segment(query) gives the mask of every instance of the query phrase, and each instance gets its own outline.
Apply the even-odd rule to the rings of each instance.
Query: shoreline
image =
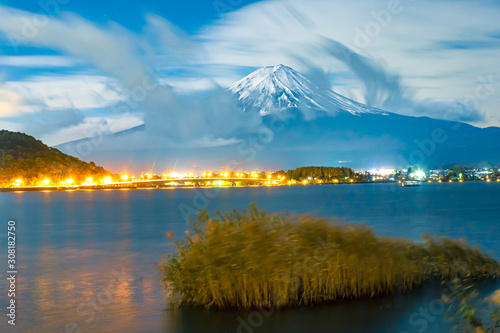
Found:
[[[205,185],[197,186],[189,184],[190,185],[150,185],[132,184],[128,185],[122,184],[92,185],[93,186],[84,185],[56,186],[36,186],[14,187],[0,187],[0,192],[50,192],[73,191],[113,190],[148,189],[146,190],[159,189],[177,189],[175,188],[188,189],[215,188],[234,188],[257,187],[299,186],[324,185],[343,185],[366,184],[392,184],[399,185],[398,181],[377,181],[373,182],[367,181],[362,181],[358,182],[341,182],[337,183],[333,182],[323,183],[312,183],[304,184],[300,183],[292,184],[277,184],[273,185],[269,184],[258,184],[234,185],[219,185],[221,186]],[[444,184],[455,183],[461,183],[459,184],[473,182],[496,183],[500,181],[471,180],[467,181],[424,181],[421,183],[430,184],[440,183]]]

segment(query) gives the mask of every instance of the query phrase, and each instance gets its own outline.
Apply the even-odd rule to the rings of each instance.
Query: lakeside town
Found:
[[[485,162],[474,164],[458,164],[445,168],[426,168],[422,166],[408,166],[403,169],[388,168],[356,170],[347,166],[306,166],[293,169],[275,171],[263,170],[248,171],[229,167],[183,170],[164,169],[160,174],[153,169],[136,174],[130,169],[115,167],[121,169],[120,173],[107,170],[91,161],[87,162],[49,147],[42,142],[26,134],[16,132],[0,131],[0,138],[4,145],[4,158],[0,164],[0,191],[49,191],[56,190],[132,188],[241,186],[271,186],[321,184],[342,184],[415,181],[426,182],[500,181],[500,165]]]
[[[449,182],[462,181],[496,181],[500,179],[500,168],[497,166],[493,167],[469,168],[459,165],[452,168],[435,169],[425,170],[417,169],[409,167],[409,168],[402,170],[389,170],[385,169],[364,171],[363,174],[369,181],[398,181],[407,179],[434,182],[445,181]]]
[[[270,186],[293,185],[328,184],[380,183],[387,182],[401,183],[405,181],[434,182],[495,181],[500,183],[500,169],[496,167],[476,168],[466,168],[462,166],[456,166],[452,168],[424,170],[411,167],[402,170],[390,169],[376,169],[361,171],[357,171],[344,167],[304,167],[286,171],[254,171],[248,172],[218,171],[207,171],[200,174],[193,172],[172,172],[160,174],[146,173],[137,176],[124,173],[120,175],[114,174],[101,178],[90,175],[83,180],[73,178],[59,179],[53,179],[42,177],[31,179],[16,178],[12,183],[2,186],[3,190],[11,191],[20,190],[60,190],[83,189],[142,188],[219,186]]]

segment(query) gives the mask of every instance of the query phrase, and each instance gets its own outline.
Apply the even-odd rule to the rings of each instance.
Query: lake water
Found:
[[[443,310],[436,302],[441,290],[432,286],[403,295],[397,295],[374,300],[352,301],[334,305],[295,309],[270,313],[255,311],[208,311],[201,309],[172,309],[166,299],[157,268],[163,256],[173,252],[175,240],[166,238],[165,231],[173,231],[182,239],[187,226],[185,214],[206,206],[210,211],[219,210],[243,209],[254,201],[261,209],[337,217],[344,221],[367,224],[380,234],[418,240],[425,232],[456,238],[463,238],[500,260],[500,203],[500,183],[433,183],[414,188],[400,188],[393,184],[370,184],[199,189],[108,190],[95,191],[0,193],[1,228],[0,233],[0,280],[6,281],[6,258],[7,220],[16,220],[18,261],[17,300],[17,332],[276,332],[442,332],[448,329],[443,320]],[[0,285],[0,305],[4,310],[7,305],[7,284],[3,281]],[[0,332],[11,331],[3,309]],[[500,287],[496,282],[485,286],[485,293]],[[430,311],[427,317],[421,313],[422,308]]]

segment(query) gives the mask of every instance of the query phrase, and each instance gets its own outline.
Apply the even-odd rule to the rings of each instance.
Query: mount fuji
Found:
[[[257,112],[263,116],[263,122],[269,126],[276,118],[285,122],[284,129],[275,134],[271,143],[267,144],[264,151],[258,153],[259,157],[294,165],[331,165],[345,160],[355,167],[389,165],[399,167],[410,165],[422,165],[435,166],[459,163],[470,163],[486,161],[494,163],[500,162],[500,149],[497,143],[500,139],[500,127],[480,128],[465,123],[422,117],[405,116],[389,112],[354,101],[332,91],[322,91],[307,78],[289,67],[282,65],[260,68],[228,88],[237,97],[240,108],[245,112]]]
[[[430,118],[399,115],[359,103],[334,92],[320,89],[306,77],[287,66],[279,65],[259,69],[237,82],[225,92],[235,98],[228,99],[235,104],[227,115],[227,121],[231,121],[231,115],[235,114],[243,126],[223,139],[232,139],[233,144],[208,147],[137,149],[133,151],[116,150],[116,146],[129,146],[121,142],[135,141],[148,135],[148,124],[123,135],[110,137],[103,141],[87,158],[103,164],[108,169],[126,164],[143,165],[155,160],[157,165],[173,165],[193,169],[197,165],[207,168],[218,168],[234,165],[243,170],[275,170],[311,165],[344,165],[360,169],[382,167],[404,168],[410,165],[435,167],[459,164],[486,162],[493,164],[500,162],[500,127],[479,128],[465,123]],[[259,116],[262,124],[260,132],[240,119],[254,119]],[[78,142],[72,142],[56,147],[68,153],[77,149]],[[214,126],[209,116],[205,122],[207,127]],[[219,122],[216,126],[225,126]]]
[[[324,115],[334,115],[339,111],[346,111],[354,115],[366,113],[387,114],[385,111],[362,104],[347,98],[332,91],[321,92],[318,87],[307,78],[289,67],[282,65],[264,67],[255,71],[233,85],[228,89],[238,97],[238,104],[245,112],[258,112],[263,116],[295,108],[303,110],[308,109],[314,114],[321,116]],[[313,116],[310,112],[305,116]]]

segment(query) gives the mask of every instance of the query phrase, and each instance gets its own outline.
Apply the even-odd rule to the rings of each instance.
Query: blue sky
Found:
[[[87,137],[118,132],[145,123],[153,131],[170,134],[168,145],[219,145],[233,142],[229,134],[247,123],[256,124],[259,119],[249,121],[240,117],[236,108],[218,94],[257,68],[283,63],[306,75],[321,73],[322,82],[327,81],[331,89],[350,98],[400,114],[464,121],[480,127],[500,126],[500,20],[500,3],[493,1],[372,0],[368,1],[298,0],[251,1],[247,0],[131,1],[110,0],[105,2],[68,0],[12,1],[0,3],[0,127],[29,133],[52,145]],[[189,130],[181,124],[186,117],[196,119],[207,113],[214,119],[231,119],[227,128],[207,127],[204,123],[190,122]],[[143,99],[139,88],[152,78],[161,85]],[[356,55],[358,62],[346,62],[339,52],[339,45]],[[192,95],[222,100],[220,105],[197,101]]]
[[[49,14],[53,17],[61,17],[61,15],[68,12],[75,13],[93,22],[104,24],[110,21],[113,21],[134,31],[140,31],[145,24],[144,15],[150,13],[158,15],[168,20],[188,33],[194,33],[203,26],[208,25],[214,20],[219,18],[224,14],[236,10],[252,3],[257,2],[256,0],[211,0],[207,1],[199,0],[173,1],[161,1],[153,0],[135,1],[111,0],[103,2],[97,1],[56,1],[60,8],[59,11],[44,10],[47,8],[54,8],[51,1],[40,1],[47,6],[41,6],[38,1],[14,0],[3,0],[2,5],[33,13],[42,11]]]

